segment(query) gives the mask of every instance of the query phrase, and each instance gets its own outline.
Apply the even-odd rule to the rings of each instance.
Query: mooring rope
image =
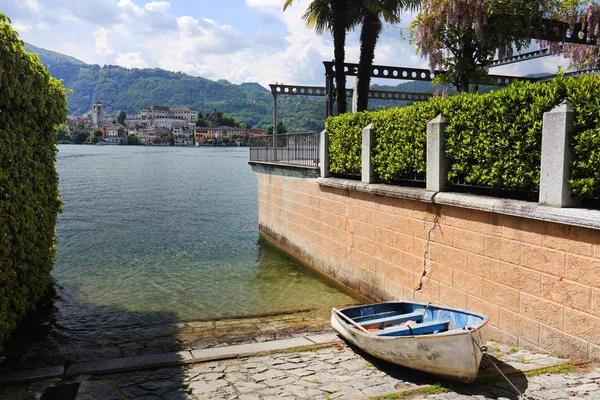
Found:
[[[487,346],[479,344],[476,340],[471,333],[468,334],[477,348],[479,348],[482,353],[489,359],[492,364],[504,379],[505,379],[518,395],[518,400],[530,400],[534,398],[528,397],[517,388],[501,370],[497,365],[491,356],[489,355]],[[472,327],[465,327],[466,330],[470,332],[476,332]]]

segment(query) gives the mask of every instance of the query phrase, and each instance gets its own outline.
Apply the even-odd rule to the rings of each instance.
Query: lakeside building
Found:
[[[263,135],[264,131],[251,130],[239,127],[220,126],[216,127],[199,127],[195,128],[195,139],[196,143],[201,144],[210,143],[210,141],[215,142],[222,142],[224,137],[227,137],[232,142],[237,140],[246,141],[251,136]]]
[[[190,146],[194,145],[194,129],[191,127],[185,126],[177,126],[172,128],[172,134],[174,145],[179,146]]]
[[[199,112],[188,107],[171,108],[164,106],[153,106],[151,107],[143,107],[140,112],[132,117],[125,120],[125,124],[128,128],[143,127],[147,128],[154,127],[160,127],[170,129],[181,126],[193,126],[198,118]]]
[[[125,128],[121,125],[108,125],[103,128],[104,132],[105,132],[104,136],[106,141],[110,144],[115,145],[119,145],[126,144],[126,140],[127,134]]]

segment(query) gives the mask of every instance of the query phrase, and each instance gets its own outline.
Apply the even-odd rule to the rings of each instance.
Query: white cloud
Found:
[[[120,0],[117,5],[121,9],[126,12],[128,11],[136,15],[136,16],[140,16],[143,12],[141,8],[133,3],[131,0]]]
[[[43,6],[41,6],[39,2],[35,0],[24,0],[24,3],[27,8],[33,12],[37,12],[36,13],[42,10]]]
[[[31,25],[24,21],[18,20],[12,22],[12,27],[16,29],[19,33],[23,33],[28,31],[32,29],[32,25]]]
[[[143,52],[134,52],[130,53],[119,53],[115,60],[116,64],[122,66],[126,68],[146,68],[148,65],[142,53]]]
[[[248,17],[244,26],[235,25],[226,13],[208,18],[203,14],[176,13],[170,0],[95,0],[93,7],[85,0],[22,0],[27,2],[14,4],[12,0],[0,0],[0,7],[14,15],[15,25],[22,34],[22,39],[36,45],[60,51],[89,62],[102,65],[115,62],[126,67],[158,67],[213,79],[226,79],[235,83],[257,81],[265,86],[274,82],[319,85],[324,85],[324,69],[321,61],[333,59],[333,42],[329,31],[318,37],[312,29],[307,28],[301,18],[311,0],[297,0],[283,13],[283,0],[243,0]],[[416,48],[400,38],[399,28],[385,28],[377,45],[375,63],[380,64],[427,68],[427,61],[414,53]],[[558,59],[548,58],[541,60],[495,69],[493,73],[523,75],[533,72],[556,70]],[[346,62],[359,62],[359,28],[347,35]],[[412,19],[412,15],[404,13],[400,25],[406,27]],[[385,80],[379,83],[394,85],[401,81]],[[38,7],[39,13],[32,13],[30,9]],[[223,4],[234,0],[220,0]],[[348,85],[352,85],[352,79],[348,79]]]
[[[146,4],[143,9],[148,11],[155,12],[163,13],[170,9],[170,3],[165,1],[153,1],[151,2]]]
[[[113,54],[115,52],[110,46],[108,42],[108,35],[109,31],[105,28],[100,28],[94,31],[95,43],[95,47],[96,53],[102,56],[105,56]]]

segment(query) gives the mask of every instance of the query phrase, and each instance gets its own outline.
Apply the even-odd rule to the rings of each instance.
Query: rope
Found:
[[[505,379],[518,395],[518,400],[528,400],[532,398],[527,396],[518,389],[508,378],[501,370],[497,365],[493,359],[488,353],[487,350],[488,350],[487,346],[483,346],[479,344],[471,334],[469,334],[475,346],[479,348],[482,353],[489,359],[492,364],[504,379]],[[473,328],[467,327],[466,330],[470,332],[474,332]]]

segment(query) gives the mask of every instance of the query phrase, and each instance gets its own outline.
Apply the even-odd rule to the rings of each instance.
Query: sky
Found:
[[[330,34],[317,35],[300,19],[310,0],[298,0],[284,13],[282,7],[284,0],[245,0],[189,1],[183,0],[157,1],[137,0],[0,0],[0,12],[7,15],[23,40],[33,45],[69,55],[91,64],[111,64],[131,68],[160,68],[216,80],[225,79],[233,83],[258,82],[266,87],[271,83],[280,83],[306,85],[324,85],[324,68],[321,62],[333,59],[333,42]],[[376,48],[375,64],[427,68],[427,61],[416,54],[416,47],[408,43],[408,27],[414,15],[403,14],[401,24],[385,27]],[[568,62],[559,57],[548,57],[492,69],[490,73],[521,76],[532,73],[556,72],[558,65],[567,66]],[[349,33],[347,40],[346,62],[359,62],[359,31]],[[400,81],[377,80],[373,83],[396,85]]]

